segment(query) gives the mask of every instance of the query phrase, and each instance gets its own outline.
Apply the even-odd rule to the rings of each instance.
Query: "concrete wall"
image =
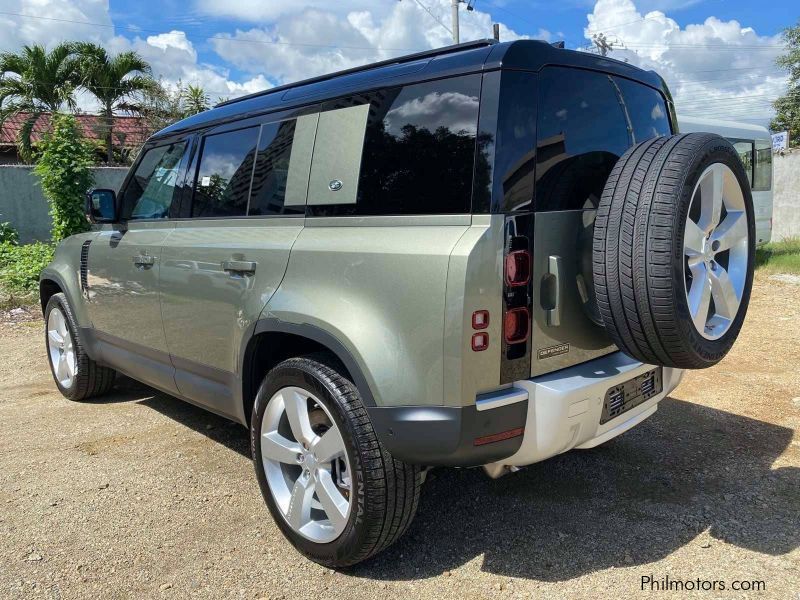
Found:
[[[26,165],[0,165],[0,222],[9,221],[19,233],[21,243],[37,240],[45,241],[50,238],[51,220],[49,214],[49,206],[42,192],[38,177],[33,172],[33,167]],[[128,171],[127,167],[99,167],[93,169],[96,187],[118,189]]]
[[[777,241],[790,237],[800,237],[800,151],[796,151],[783,155],[774,155],[773,210],[773,225],[772,240]]]

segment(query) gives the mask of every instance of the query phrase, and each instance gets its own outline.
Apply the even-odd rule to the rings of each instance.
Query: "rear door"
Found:
[[[292,245],[303,227],[311,155],[318,116],[313,110],[302,115],[283,114],[234,124],[208,131],[198,139],[197,150],[190,166],[187,187],[191,188],[181,209],[182,217],[163,245],[160,283],[166,342],[176,370],[175,379],[181,394],[229,416],[236,416],[231,397],[243,334],[257,317],[283,278]]]
[[[602,326],[594,297],[592,278],[592,236],[597,207],[607,178],[619,157],[633,144],[658,135],[669,135],[671,131],[666,104],[658,91],[638,83],[603,73],[560,67],[547,67],[540,72],[537,130],[533,272],[534,289],[531,375],[536,376],[586,361],[616,350]]]

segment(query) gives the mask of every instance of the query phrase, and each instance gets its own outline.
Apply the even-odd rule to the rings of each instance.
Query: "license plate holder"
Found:
[[[601,425],[625,413],[662,392],[663,388],[663,371],[662,367],[657,367],[608,389],[606,393],[600,423]]]

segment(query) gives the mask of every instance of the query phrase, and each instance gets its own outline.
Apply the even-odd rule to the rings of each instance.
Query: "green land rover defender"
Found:
[[[119,191],[97,189],[86,194],[91,231],[64,240],[40,278],[47,348],[56,385],[67,398],[84,401],[110,391],[117,372],[249,427],[256,478],[276,523],[292,544],[308,557],[327,566],[349,566],[375,554],[400,537],[411,524],[428,467],[482,467],[492,478],[575,448],[594,448],[645,420],[677,385],[684,369],[710,367],[724,357],[740,331],[750,295],[754,257],[753,206],[744,168],[730,143],[715,134],[678,134],[671,96],[660,76],[611,59],[525,39],[506,43],[480,41],[402,57],[237,98],[168,127],[148,140]]]

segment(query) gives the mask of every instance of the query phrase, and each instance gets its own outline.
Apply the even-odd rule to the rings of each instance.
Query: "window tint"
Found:
[[[633,143],[638,143],[654,137],[671,135],[671,131],[666,104],[663,97],[658,91],[646,86],[626,79],[614,77],[614,81],[622,95],[633,132]]]
[[[151,148],[145,152],[125,190],[123,215],[130,220],[167,218],[175,195],[176,187],[181,170],[180,166],[186,147],[186,142],[178,142],[173,144]]]
[[[271,215],[289,213],[303,213],[303,207],[284,207],[286,195],[292,146],[296,128],[296,119],[282,122],[266,124],[262,127],[252,184],[252,188],[248,215]]]
[[[753,144],[752,140],[747,140],[729,139],[737,152],[746,172],[747,177],[752,189],[753,183]]]
[[[338,109],[370,103],[361,160],[359,185],[355,204],[314,206],[314,188],[309,191],[309,209],[312,214],[352,214],[369,215],[404,214],[467,213],[470,209],[480,90],[480,75],[472,75],[383,90],[331,104],[326,109]]]
[[[772,179],[772,145],[770,140],[756,140],[755,145],[755,165],[753,183],[753,191],[767,191],[771,189]]]
[[[624,111],[619,94],[608,75],[574,69],[550,67],[542,70],[539,82],[539,98],[535,210],[566,210],[597,207],[604,186],[612,167],[631,144]]]
[[[204,138],[195,184],[191,217],[218,217],[243,216],[247,214],[247,205],[259,131],[258,127],[251,128],[211,135]]]

